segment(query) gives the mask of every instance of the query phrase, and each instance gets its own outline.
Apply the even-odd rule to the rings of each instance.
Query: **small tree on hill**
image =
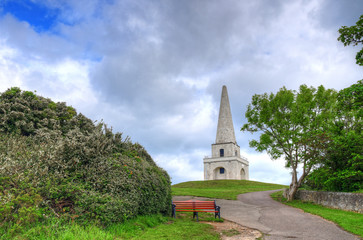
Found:
[[[324,147],[325,139],[324,125],[332,119],[333,109],[336,102],[336,91],[329,89],[325,89],[322,85],[317,89],[301,85],[299,91],[288,90],[284,87],[279,90],[276,94],[257,94],[252,97],[252,103],[248,105],[245,115],[248,121],[241,129],[242,131],[259,132],[261,133],[259,140],[254,140],[250,141],[250,146],[261,152],[266,151],[273,160],[284,156],[286,162],[285,165],[292,170],[292,179],[289,190],[288,200],[292,200],[297,190],[301,185],[304,179],[310,172],[313,167],[320,159],[324,157],[324,152],[320,150]],[[302,166],[302,172],[299,178],[298,168]]]

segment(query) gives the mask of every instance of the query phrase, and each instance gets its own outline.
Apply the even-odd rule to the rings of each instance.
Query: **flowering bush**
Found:
[[[40,220],[52,215],[66,217],[80,221],[95,221],[105,225],[114,222],[118,222],[140,215],[159,213],[169,214],[170,209],[171,196],[170,179],[166,171],[157,166],[145,149],[139,143],[132,143],[127,136],[124,140],[121,133],[114,133],[103,122],[96,124],[81,114],[77,114],[75,109],[63,103],[57,103],[29,92],[15,88],[11,88],[0,95],[0,178],[1,182],[0,193],[0,226],[18,222],[22,215],[22,223]],[[15,198],[22,203],[15,208]]]

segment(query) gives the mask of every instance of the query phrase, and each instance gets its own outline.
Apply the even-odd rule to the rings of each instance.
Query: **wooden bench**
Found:
[[[199,221],[198,216],[198,212],[211,212],[215,213],[215,218],[218,216],[220,220],[220,206],[217,206],[215,201],[208,201],[190,200],[188,201],[173,201],[172,204],[172,217],[176,218],[176,212],[193,212],[193,218],[194,220],[195,216],[197,217],[197,221]]]

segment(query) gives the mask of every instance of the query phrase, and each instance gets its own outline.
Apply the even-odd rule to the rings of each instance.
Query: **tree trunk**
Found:
[[[293,200],[297,191],[299,187],[297,183],[292,183],[290,186],[287,198],[288,202],[289,201]]]
[[[301,185],[304,179],[308,174],[310,172],[311,166],[306,172],[305,169],[305,163],[304,165],[304,171],[302,175],[298,181],[297,176],[297,174],[296,169],[293,169],[293,173],[292,182],[290,185],[288,196],[288,201],[289,201],[293,200],[298,189]]]
[[[296,193],[299,187],[299,185],[297,177],[297,172],[295,167],[293,167],[292,178],[292,182],[291,182],[287,198],[288,202],[289,201],[293,200]]]

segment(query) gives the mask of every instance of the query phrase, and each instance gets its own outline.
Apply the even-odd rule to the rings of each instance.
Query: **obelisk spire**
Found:
[[[220,106],[218,123],[216,139],[216,144],[221,143],[226,143],[231,142],[236,143],[236,141],[233,124],[231,112],[228,95],[227,89],[225,85],[222,88],[222,92]]]

